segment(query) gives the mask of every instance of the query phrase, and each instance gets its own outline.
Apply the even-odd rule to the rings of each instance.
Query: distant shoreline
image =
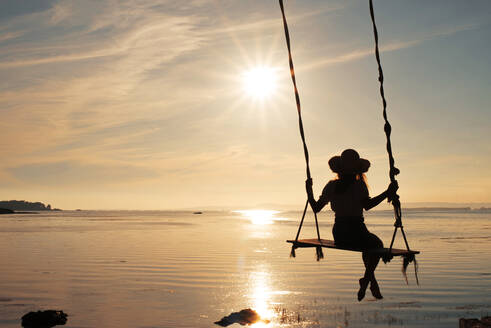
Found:
[[[39,212],[35,211],[13,211],[6,209],[4,209],[0,208],[0,215],[4,214],[39,214]]]
[[[21,212],[26,212],[26,211],[30,212],[45,211],[61,211],[61,209],[56,208],[52,208],[50,204],[46,205],[41,202],[31,202],[23,200],[5,200],[0,202],[0,209],[3,211],[0,211],[3,214],[14,214],[10,211],[21,214]]]
[[[108,212],[116,211],[117,212],[170,212],[183,213],[187,212],[191,214],[203,214],[206,212],[183,209],[175,209],[171,210],[163,209],[156,210],[148,209],[89,209],[80,210],[82,209],[62,210],[41,210],[35,211],[31,210],[23,211],[14,211],[7,209],[0,208],[0,214],[38,214],[48,212]],[[402,208],[403,213],[466,213],[470,214],[491,213],[491,208],[488,207],[484,208],[472,208],[468,207],[456,208],[432,207],[415,207],[413,208]],[[241,208],[240,211],[270,211],[276,214],[287,213],[301,213],[302,210],[283,209],[267,210],[256,208]],[[220,210],[209,210],[205,213],[230,213],[237,212],[240,210],[228,209],[222,209]],[[374,209],[366,213],[371,213],[375,214],[392,213],[392,209],[383,208],[385,209]],[[330,209],[326,209],[322,212],[328,215],[333,213]]]
[[[476,212],[491,213],[491,208],[487,207],[476,208],[466,207],[409,207],[407,208],[403,208],[404,211],[413,212],[423,211],[426,212]],[[389,210],[379,210],[382,211],[391,211]]]

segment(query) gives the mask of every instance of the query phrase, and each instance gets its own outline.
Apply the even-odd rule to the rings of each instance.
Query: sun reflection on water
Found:
[[[251,300],[252,307],[260,316],[262,320],[272,320],[275,314],[271,307],[270,308],[271,302],[270,297],[272,293],[270,283],[270,274],[266,271],[257,271],[255,272],[251,272],[249,279],[251,290],[249,296]],[[253,327],[267,327],[267,323],[259,321],[251,326]]]
[[[239,210],[234,212],[239,213],[248,218],[251,222],[252,223],[258,225],[264,225],[273,224],[276,219],[274,216],[275,214],[279,213],[279,211],[271,210]]]

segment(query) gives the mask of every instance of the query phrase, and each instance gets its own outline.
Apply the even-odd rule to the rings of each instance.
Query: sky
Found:
[[[192,1],[120,0],[90,1],[48,0],[4,0],[0,2],[0,147],[0,199],[21,199],[44,202],[63,209],[119,209],[256,208],[285,205],[302,207],[305,201],[305,167],[278,1],[198,0]],[[420,0],[374,0],[375,13],[378,24],[389,119],[393,127],[392,140],[402,202],[490,203],[491,195],[491,1]],[[388,164],[368,1],[329,1],[285,0],[314,184],[316,195],[333,176],[328,165],[329,158],[351,147],[372,163],[367,178],[373,196],[388,186]],[[244,90],[245,77],[260,66],[275,74],[262,88],[268,93],[262,98]]]

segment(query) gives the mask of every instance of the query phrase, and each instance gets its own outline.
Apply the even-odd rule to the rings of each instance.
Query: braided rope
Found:
[[[380,94],[382,99],[383,107],[383,117],[385,122],[384,126],[384,130],[387,140],[386,147],[388,155],[390,168],[389,171],[389,177],[392,183],[396,181],[395,176],[400,173],[399,169],[395,167],[395,161],[392,153],[392,149],[390,137],[392,128],[388,120],[387,113],[387,102],[385,97],[384,88],[384,76],[381,64],[378,41],[378,34],[377,27],[375,21],[374,11],[373,6],[373,1],[369,0],[370,14],[372,22],[373,29],[375,42],[375,55],[378,66],[379,77],[378,78],[380,85]],[[397,226],[401,225],[401,218],[402,216],[399,196],[396,192],[389,200],[393,206],[396,219],[396,224]]]
[[[294,89],[294,91],[298,116],[299,127],[301,139],[302,141],[306,164],[306,174],[308,179],[312,178],[311,177],[309,162],[309,154],[305,139],[303,124],[302,120],[300,98],[296,82],[294,67],[291,50],[290,36],[284,9],[283,0],[279,0],[280,8],[281,8],[284,30],[289,59],[290,73]]]
[[[290,72],[291,78],[293,85],[295,97],[298,116],[299,129],[303,147],[306,164],[306,173],[307,179],[311,179],[311,175],[309,163],[309,154],[306,142],[305,137],[302,118],[301,113],[301,107],[300,98],[296,82],[294,67],[291,50],[291,45],[289,31],[284,8],[283,0],[279,0],[279,3],[282,15],[284,31],[288,52]],[[296,243],[298,239],[305,215],[307,207],[305,207],[302,218],[301,223],[299,227],[295,241]],[[320,235],[317,216],[316,212],[314,211],[315,221],[319,243],[321,239]],[[317,260],[319,260],[323,258],[322,248],[320,246],[316,248]],[[294,257],[296,245],[295,242],[292,246],[292,251],[291,253]]]
[[[400,173],[399,169],[395,167],[395,161],[392,153],[392,149],[390,137],[391,133],[391,126],[387,117],[387,102],[385,98],[383,82],[384,82],[384,77],[380,58],[378,42],[378,33],[374,15],[373,0],[369,0],[370,14],[373,28],[375,43],[375,55],[378,66],[379,77],[378,79],[380,83],[380,93],[383,104],[383,117],[385,122],[384,126],[387,142],[386,146],[388,154],[390,167],[389,171],[389,175],[391,182],[396,182],[395,176]],[[395,193],[387,200],[393,205],[396,220],[394,225],[395,227],[388,253],[390,253],[392,249],[397,231],[400,227],[408,252],[410,249],[402,224],[402,214],[399,194]],[[418,265],[414,254],[404,256],[403,266],[402,270],[406,283],[408,283],[406,272],[409,263],[414,262],[414,271],[417,284],[419,285],[418,272]],[[390,256],[388,257],[384,257],[384,262],[390,261]]]

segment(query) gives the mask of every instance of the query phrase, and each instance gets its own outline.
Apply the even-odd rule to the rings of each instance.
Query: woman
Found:
[[[368,210],[376,206],[389,196],[394,195],[398,188],[397,182],[391,183],[387,190],[374,198],[370,198],[364,174],[370,168],[370,162],[360,157],[354,149],[347,149],[339,156],[332,157],[329,161],[329,165],[332,171],[338,175],[337,179],[329,181],[325,187],[318,201],[314,199],[311,179],[306,180],[306,186],[309,202],[316,213],[320,211],[326,204],[331,203],[331,207],[335,214],[335,223],[333,227],[333,234],[336,245],[344,247],[363,250],[363,261],[366,269],[363,277],[359,280],[360,288],[358,292],[358,300],[360,301],[364,298],[369,282],[372,295],[378,299],[383,299],[374,272],[380,260],[379,255],[367,251],[371,249],[383,247],[383,243],[376,235],[369,232],[364,224],[363,209]]]

